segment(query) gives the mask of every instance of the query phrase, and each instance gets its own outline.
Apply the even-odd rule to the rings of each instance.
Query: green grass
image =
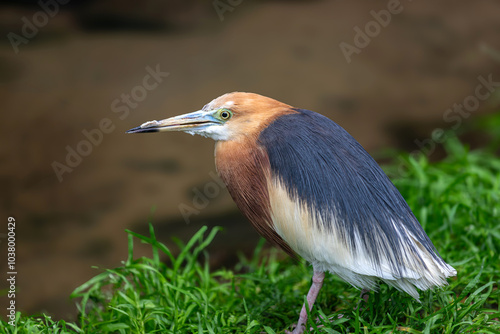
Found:
[[[278,333],[297,320],[299,310],[310,285],[311,268],[303,262],[296,263],[275,250],[267,251],[260,242],[250,260],[243,257],[236,268],[211,271],[208,265],[209,255],[205,248],[216,236],[218,229],[208,230],[204,227],[186,244],[178,243],[180,251],[176,256],[155,237],[153,227],[150,223],[150,236],[144,236],[128,231],[129,255],[121,267],[104,271],[75,290],[71,297],[76,298],[80,319],[75,323],[53,320],[46,316],[37,317],[18,314],[15,329],[2,322],[0,329],[14,333]],[[421,293],[421,304],[404,294],[382,284],[379,293],[370,292],[368,303],[362,302],[356,311],[360,292],[328,273],[324,286],[312,311],[307,326],[315,333],[500,333],[499,291],[500,271],[500,160],[491,149],[470,150],[453,137],[445,143],[446,159],[432,164],[424,157],[415,159],[407,155],[403,157],[406,172],[394,181],[445,260],[457,269],[458,276],[449,280],[450,285],[445,288]],[[151,245],[153,258],[133,258],[134,242],[140,241]],[[385,167],[389,174],[398,173],[399,163]]]

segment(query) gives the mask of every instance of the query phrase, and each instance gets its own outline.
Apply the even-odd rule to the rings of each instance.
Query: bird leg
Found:
[[[309,291],[307,295],[307,303],[309,307],[309,311],[311,311],[320,290],[323,284],[325,274],[324,272],[314,271],[312,279],[312,284]],[[307,319],[307,315],[306,304],[304,303],[303,307],[302,307],[297,325],[292,334],[299,334],[303,333],[304,329]]]
[[[356,306],[355,311],[358,310],[363,299],[367,304],[369,299],[369,294],[370,290],[365,288],[364,288],[361,290],[360,297]]]
[[[366,302],[368,302],[369,298],[369,294],[370,290],[365,288],[363,288],[361,292],[360,297],[361,298]]]

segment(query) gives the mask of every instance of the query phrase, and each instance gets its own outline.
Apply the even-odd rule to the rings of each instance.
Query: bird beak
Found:
[[[218,124],[222,124],[222,122],[213,116],[214,111],[205,111],[202,110],[198,111],[173,117],[158,121],[155,120],[144,123],[137,127],[128,130],[127,133],[138,133],[155,132],[178,131],[194,131],[205,128],[208,126]]]

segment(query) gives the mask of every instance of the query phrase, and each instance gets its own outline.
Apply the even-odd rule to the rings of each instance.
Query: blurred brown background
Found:
[[[172,246],[171,236],[186,240],[204,224],[225,226],[225,231],[216,238],[211,251],[213,265],[230,265],[237,259],[236,252],[252,250],[258,237],[214,178],[213,141],[181,134],[125,135],[125,131],[146,121],[197,110],[217,96],[229,91],[250,91],[273,97],[289,104],[323,113],[344,127],[372,154],[385,147],[418,151],[418,141],[429,139],[434,128],[460,130],[477,115],[498,111],[499,95],[495,90],[468,113],[446,112],[475,93],[479,75],[500,83],[500,4],[495,0],[461,1],[260,1],[238,0],[196,1],[116,1],[51,1],[4,2],[0,8],[0,80],[0,141],[1,233],[6,233],[8,215],[17,219],[17,309],[31,313],[45,311],[59,318],[73,319],[77,311],[68,297],[72,290],[99,272],[103,268],[118,267],[127,255],[127,228],[146,235],[148,220],[154,222],[160,240]],[[0,234],[0,271],[6,273],[6,243]],[[362,46],[346,60],[340,45],[355,45]],[[148,248],[137,243],[136,256],[148,255]],[[70,150],[84,152],[80,159],[74,156],[65,161]],[[93,134],[93,145],[83,132]],[[157,80],[147,76],[157,71]],[[102,126],[107,133],[95,131]]]

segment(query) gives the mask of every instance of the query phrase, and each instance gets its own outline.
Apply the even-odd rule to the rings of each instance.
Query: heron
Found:
[[[322,286],[326,271],[334,274],[353,286],[364,291],[376,290],[381,281],[420,300],[417,289],[426,290],[447,285],[447,278],[456,276],[456,270],[443,260],[401,194],[376,162],[350,134],[335,122],[316,112],[298,108],[258,94],[242,92],[233,92],[222,95],[204,106],[201,110],[157,121],[150,121],[131,129],[126,133],[139,133],[181,131],[214,139],[216,168],[238,208],[247,218],[260,235],[291,256],[304,258],[313,268],[312,283],[300,312],[293,334],[303,333],[307,319],[307,307],[311,310]]]

